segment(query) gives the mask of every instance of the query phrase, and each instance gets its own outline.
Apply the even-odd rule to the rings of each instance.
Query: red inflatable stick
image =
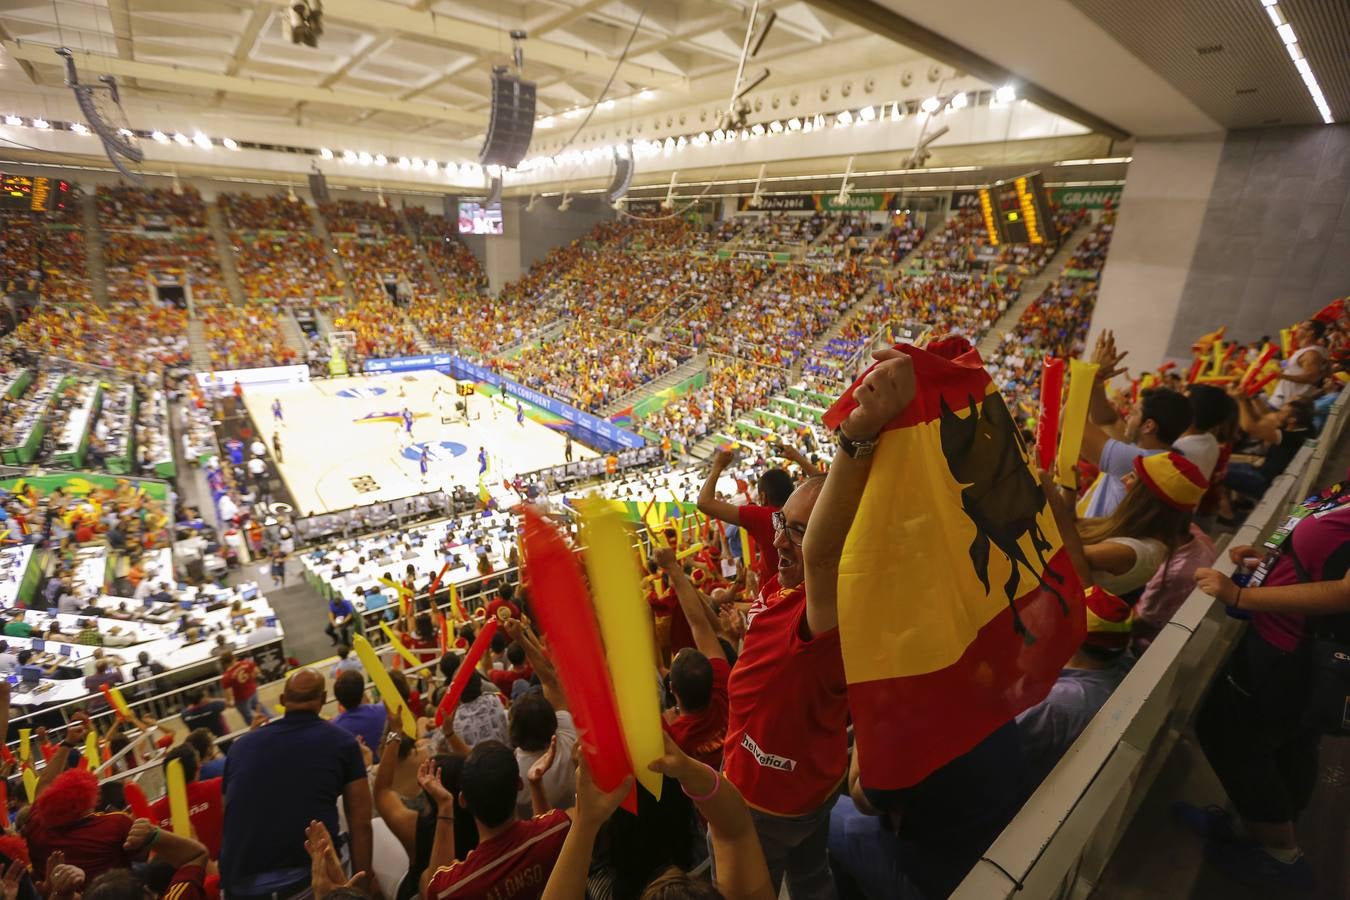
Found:
[[[452,715],[473,671],[486,652],[498,627],[498,621],[494,619],[487,623],[479,633],[463,659],[435,714],[435,725],[440,728],[447,715]]]
[[[1255,396],[1261,392],[1269,383],[1273,381],[1281,375],[1281,371],[1277,369],[1271,371],[1264,376],[1257,378],[1249,383],[1246,388],[1246,392],[1248,396]]]
[[[1064,375],[1064,360],[1052,357],[1044,359],[1040,391],[1040,407],[1036,431],[1036,449],[1039,468],[1045,471],[1052,471],[1057,457],[1057,447],[1060,415],[1062,403]]]
[[[525,507],[522,539],[531,585],[531,608],[548,641],[550,652],[579,729],[583,734],[583,750],[596,786],[602,791],[613,791],[633,769],[619,722],[618,709],[595,614],[577,558],[556,529],[530,507]],[[624,806],[636,803],[635,794],[630,794]]]

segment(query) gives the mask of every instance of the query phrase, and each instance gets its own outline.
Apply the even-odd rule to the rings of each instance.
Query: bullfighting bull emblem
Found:
[[[1036,572],[1039,584],[1056,596],[1065,615],[1070,611],[1062,593],[1045,581],[1045,573],[1062,584],[1065,576],[1049,568],[1044,555],[1053,547],[1036,521],[1047,500],[1028,468],[1025,447],[1001,396],[995,392],[986,395],[982,404],[969,394],[969,416],[958,416],[942,399],[940,423],[941,446],[950,471],[960,485],[963,510],[977,531],[969,550],[972,565],[987,593],[990,589],[989,570],[991,544],[1009,560],[1012,569],[1003,589],[1013,616],[1014,628],[1029,644],[1035,640],[1021,619],[1016,606],[1023,566]],[[1029,535],[1040,566],[1035,566],[1027,558],[1019,542],[1022,537]]]

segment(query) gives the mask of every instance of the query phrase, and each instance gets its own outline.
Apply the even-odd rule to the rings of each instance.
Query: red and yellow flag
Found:
[[[949,338],[923,348],[899,345],[913,360],[918,390],[914,401],[880,436],[867,486],[842,554],[838,585],[839,627],[862,781],[868,788],[895,789],[912,786],[1045,697],[1086,633],[1082,592],[1016,426],[977,354],[963,338]],[[834,429],[856,406],[852,386],[823,418]]]

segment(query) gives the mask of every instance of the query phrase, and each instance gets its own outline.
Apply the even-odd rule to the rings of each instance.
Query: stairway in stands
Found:
[[[91,294],[95,303],[101,307],[108,306],[106,266],[104,251],[103,234],[98,216],[96,193],[91,190],[83,190],[79,196],[79,201],[86,257],[86,271],[90,284]]]
[[[600,413],[601,417],[606,418],[632,405],[643,398],[673,386],[695,375],[707,367],[708,357],[707,352],[701,352],[671,371],[628,392],[606,405]]]
[[[400,210],[397,215],[400,231],[413,244],[414,250],[419,262],[428,274],[437,293],[437,299],[442,303],[449,296],[447,292],[439,271],[433,266],[423,244],[417,239],[416,234],[406,216]],[[425,340],[418,329],[419,347]],[[429,346],[422,351],[429,352]]]
[[[288,347],[296,353],[296,359],[302,363],[307,357],[308,353],[308,344],[303,331],[290,308],[283,307],[278,317],[282,335]]]
[[[1044,291],[1051,281],[1059,277],[1065,265],[1081,244],[1091,234],[1092,226],[1088,225],[1077,229],[1068,236],[1039,273],[1023,282],[1018,299],[995,321],[977,347],[982,358],[987,361],[1001,344],[1005,334],[1013,328],[1022,314]]]
[[[321,213],[317,207],[308,207],[312,222],[313,233],[319,238],[324,248],[328,259],[342,285],[342,293],[352,307],[356,305],[356,297],[350,277],[346,270],[331,234]],[[320,314],[320,321],[326,321],[326,317]]]
[[[234,245],[227,229],[223,214],[217,204],[209,202],[206,206],[208,228],[215,242],[218,262],[232,303],[242,306],[246,301],[245,292],[235,264]]]
[[[208,372],[212,369],[209,351],[204,334],[204,324],[190,309],[187,330],[188,342],[193,368],[200,372]]]

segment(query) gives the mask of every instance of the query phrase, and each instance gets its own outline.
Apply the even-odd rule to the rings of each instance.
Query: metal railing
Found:
[[[1092,890],[1179,738],[1190,729],[1194,712],[1243,631],[1240,622],[1227,616],[1222,606],[1198,589],[1192,592],[1070,749],[953,893],[954,900],[987,900],[1014,897],[1053,898],[1086,897]],[[1343,433],[1350,396],[1348,391],[1337,401],[1318,440],[1301,448],[1284,474],[1276,479],[1232,539],[1232,543],[1258,545],[1262,536],[1286,517],[1289,503],[1306,498]],[[1228,576],[1235,568],[1222,551],[1213,568]]]

